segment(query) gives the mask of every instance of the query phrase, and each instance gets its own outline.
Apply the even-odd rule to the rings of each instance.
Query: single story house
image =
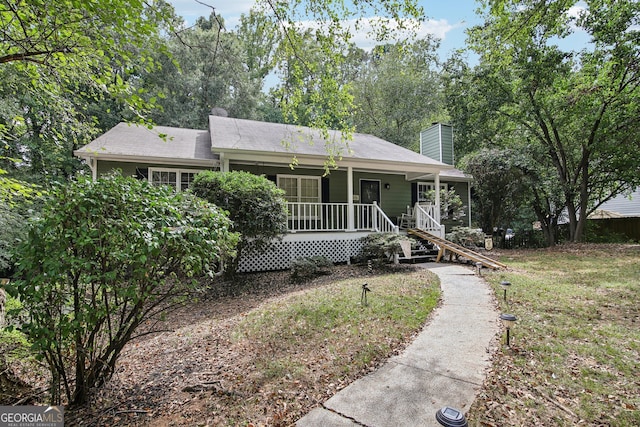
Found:
[[[121,123],[74,153],[77,157],[84,159],[90,167],[94,178],[115,168],[121,169],[124,175],[131,175],[154,183],[174,186],[177,192],[188,188],[195,175],[202,170],[232,171],[241,170],[265,176],[285,190],[289,213],[289,232],[269,254],[250,256],[240,262],[241,271],[253,271],[288,268],[292,260],[305,256],[324,255],[336,262],[347,262],[361,250],[361,237],[375,231],[398,232],[400,219],[407,216],[414,218],[412,224],[444,237],[444,227],[440,222],[440,211],[424,203],[422,192],[435,189],[437,199],[441,188],[454,188],[468,208],[468,219],[470,223],[470,177],[453,168],[452,130],[445,125],[437,124],[420,136],[427,143],[431,138],[442,147],[428,147],[445,156],[442,161],[406,149],[374,136],[356,133],[347,144],[342,142],[340,132],[330,131],[327,139],[317,130],[305,127],[216,116],[209,117],[209,130],[199,130],[157,126],[150,129],[140,125]],[[327,146],[339,147],[341,151],[336,155],[337,169],[325,169]],[[442,133],[451,135],[450,142],[442,143]]]

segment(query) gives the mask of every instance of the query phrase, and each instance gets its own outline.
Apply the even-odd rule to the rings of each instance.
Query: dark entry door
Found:
[[[371,204],[375,201],[379,206],[380,202],[380,181],[375,180],[360,180],[360,203],[365,204]]]

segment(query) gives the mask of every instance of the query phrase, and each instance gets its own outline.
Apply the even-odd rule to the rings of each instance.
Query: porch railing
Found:
[[[370,204],[353,204],[353,218],[352,227],[350,227],[349,214],[349,203],[308,203],[288,202],[288,227],[290,232],[319,231],[365,231],[388,232],[397,232],[397,226],[393,223],[376,203]]]
[[[437,219],[438,213],[436,210],[436,206],[432,204],[423,204],[415,203],[414,209],[415,227],[424,230],[441,238],[445,238],[445,226],[440,224]]]
[[[388,217],[375,201],[373,204],[355,204],[354,207],[357,213],[356,218],[356,229],[360,225],[362,230],[368,230],[380,232],[393,232],[398,233],[398,228]]]
[[[288,227],[290,232],[307,231],[327,231],[346,230],[348,226],[348,204],[344,203],[333,203],[329,204],[315,203],[301,203],[292,202],[287,203],[288,211]]]

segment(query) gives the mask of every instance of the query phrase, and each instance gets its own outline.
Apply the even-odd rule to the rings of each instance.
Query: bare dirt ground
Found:
[[[143,425],[164,426],[219,425],[289,425],[359,376],[365,375],[366,371],[345,378],[343,384],[329,383],[320,372],[315,383],[297,384],[293,381],[285,382],[283,389],[273,390],[253,377],[255,369],[252,365],[251,348],[245,348],[233,339],[232,331],[247,313],[266,301],[342,279],[362,277],[368,274],[366,266],[335,266],[330,275],[321,276],[302,284],[291,283],[290,271],[243,275],[244,282],[232,291],[223,284],[213,288],[207,298],[173,313],[165,322],[167,331],[143,337],[128,344],[121,357],[114,377],[94,398],[92,403],[85,408],[66,412],[65,419],[72,425]],[[413,269],[413,266],[398,266],[403,269]],[[286,402],[296,401],[295,408]],[[318,353],[317,358],[327,357]]]

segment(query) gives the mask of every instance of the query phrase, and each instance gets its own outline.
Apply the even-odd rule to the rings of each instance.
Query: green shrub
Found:
[[[372,233],[360,239],[363,241],[362,256],[366,260],[373,260],[380,263],[384,263],[393,259],[394,255],[402,252],[401,241],[410,240],[413,248],[416,244],[415,240],[407,236],[393,233]]]
[[[0,353],[3,358],[3,364],[7,366],[11,365],[13,361],[18,361],[34,357],[31,351],[31,345],[24,334],[15,328],[0,328]]]
[[[263,176],[258,176],[244,171],[223,172],[206,172],[198,173],[191,188],[194,194],[227,211],[232,222],[232,230],[241,234],[237,249],[237,255],[227,270],[231,276],[237,271],[238,263],[244,250],[250,247],[252,251],[263,252],[269,249],[272,241],[287,232],[287,208],[283,190],[279,189],[275,184]]]
[[[5,327],[19,327],[28,321],[28,313],[24,310],[22,302],[19,299],[15,298],[8,294],[5,294],[6,299],[5,302]]]
[[[6,329],[0,328],[0,405],[13,405],[23,403],[34,396],[36,392],[31,381],[47,372],[36,359],[34,354],[31,349],[31,344],[23,333],[16,329]]]
[[[293,281],[301,281],[323,274],[329,274],[330,270],[334,263],[328,258],[324,256],[314,256],[310,257],[299,258],[293,261],[291,265],[292,277]]]
[[[454,188],[447,190],[440,191],[440,212],[442,220],[451,220],[456,221],[467,215],[466,214],[466,208],[463,204],[461,197],[456,192]],[[435,204],[436,194],[435,190],[429,190],[423,193],[424,198],[434,204]]]
[[[102,385],[113,373],[120,353],[142,322],[161,315],[168,309],[186,299],[199,286],[195,278],[212,272],[233,249],[238,236],[231,232],[229,219],[214,206],[188,193],[176,193],[166,186],[155,187],[146,182],[113,174],[94,182],[84,177],[67,185],[59,185],[52,190],[43,208],[41,217],[32,223],[27,240],[18,250],[19,263],[16,282],[10,285],[19,297],[31,319],[22,329],[33,343],[34,348],[47,362],[52,375],[51,404],[59,404],[61,386],[70,405],[86,403],[90,389]]]
[[[26,233],[26,222],[23,216],[15,205],[10,205],[7,203],[0,203],[0,277],[11,277],[15,261],[13,252],[19,243],[24,237]]]
[[[614,231],[606,227],[606,224],[603,223],[604,220],[588,220],[586,224],[585,237],[585,241],[592,243],[629,243],[634,241],[623,233]]]
[[[467,247],[484,247],[485,234],[480,230],[467,227],[453,227],[450,233],[446,233],[446,239],[454,243]]]

